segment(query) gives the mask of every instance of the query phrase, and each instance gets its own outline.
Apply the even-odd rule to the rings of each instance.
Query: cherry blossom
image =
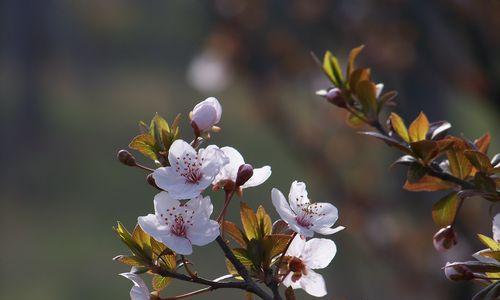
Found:
[[[311,203],[308,197],[305,183],[294,181],[291,186],[288,198],[288,202],[281,192],[275,188],[272,189],[272,202],[280,216],[284,221],[288,223],[291,229],[300,234],[311,238],[315,232],[326,235],[333,234],[345,228],[342,226],[331,228],[338,218],[338,211],[336,207],[330,203]]]
[[[154,201],[155,214],[150,214],[138,218],[138,223],[144,231],[179,254],[187,255],[192,253],[192,245],[203,246],[215,240],[220,233],[219,229],[219,225],[216,221],[208,219],[214,210],[209,196],[205,197],[199,196],[184,203],[172,198],[168,192],[161,192],[155,196]]]
[[[132,281],[134,285],[131,290],[130,293],[131,300],[150,300],[150,292],[147,286],[142,278],[136,274],[132,273],[122,273],[118,275],[120,275]]]
[[[221,106],[217,99],[213,97],[209,97],[196,105],[191,113],[191,122],[195,124],[194,128],[200,132],[210,131],[214,125],[215,125],[219,122],[221,118],[222,110]]]
[[[283,285],[297,289],[302,288],[309,294],[316,297],[322,297],[327,294],[325,282],[323,276],[312,270],[315,269],[322,269],[328,266],[334,257],[337,251],[335,243],[331,240],[327,239],[314,238],[306,242],[302,237],[296,235],[285,254],[283,261],[288,264],[287,273],[283,281]]]
[[[211,145],[204,149],[200,149],[197,153],[193,147],[183,140],[176,140],[170,147],[168,155],[168,159],[170,166],[156,169],[153,174],[153,177],[157,186],[164,190],[169,192],[171,197],[175,199],[189,199],[198,196],[206,188],[210,185],[223,166],[227,164],[229,160],[224,153],[216,145]]]
[[[223,166],[220,171],[215,178],[213,182],[214,186],[221,182],[228,181],[235,183],[237,178],[239,168],[246,163],[245,162],[242,156],[235,148],[229,147],[223,147],[219,149],[229,158],[229,163]],[[258,186],[264,182],[270,177],[271,173],[271,166],[265,166],[260,168],[253,168],[253,174],[246,182],[241,185],[241,188],[245,188]]]

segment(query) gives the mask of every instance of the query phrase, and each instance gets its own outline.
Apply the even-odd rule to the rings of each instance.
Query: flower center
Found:
[[[189,227],[193,226],[193,219],[194,211],[186,207],[185,205],[181,204],[181,205],[172,207],[167,209],[165,214],[160,214],[160,216],[163,220],[165,224],[170,227],[170,232],[175,235],[181,237],[186,237],[187,231]]]
[[[301,275],[307,275],[307,272],[306,267],[302,260],[296,257],[291,257],[290,259],[289,257],[288,267],[289,271],[293,273],[291,278],[293,282],[295,282],[300,279]]]
[[[202,178],[202,174],[200,170],[202,163],[203,159],[199,161],[197,153],[194,157],[188,153],[185,153],[182,158],[177,156],[176,167],[175,165],[176,170],[180,175],[184,177],[187,183],[194,184],[198,184]]]
[[[314,203],[306,206],[304,205],[298,205],[301,209],[301,213],[297,215],[295,219],[296,219],[297,224],[301,226],[306,228],[310,228],[313,224],[313,218],[327,215],[325,213],[321,213],[319,212],[323,205],[318,203]]]

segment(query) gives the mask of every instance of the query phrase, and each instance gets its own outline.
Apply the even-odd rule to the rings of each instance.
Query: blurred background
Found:
[[[340,249],[331,266],[321,272],[328,283],[328,299],[469,299],[479,287],[471,283],[448,283],[441,270],[446,261],[468,260],[473,252],[483,248],[475,238],[475,233],[492,234],[486,201],[466,201],[460,216],[458,245],[444,255],[433,250],[432,237],[436,229],[429,211],[440,194],[412,193],[402,190],[404,170],[387,167],[398,153],[375,140],[364,138],[344,124],[345,113],[314,95],[315,90],[329,86],[308,53],[332,50],[343,64],[350,49],[361,44],[367,45],[358,64],[371,66],[376,80],[399,92],[397,112],[409,121],[423,109],[432,121],[445,119],[453,123],[453,132],[473,139],[489,131],[494,138],[489,153],[499,152],[500,54],[500,2],[483,0],[385,0],[381,1],[337,0],[245,1],[241,0],[183,1],[35,1],[1,0],[0,5],[0,160],[3,170],[0,174],[0,299],[127,299],[131,283],[116,275],[128,269],[111,258],[128,252],[111,229],[119,219],[131,230],[138,216],[151,212],[154,190],[146,184],[144,172],[121,165],[114,159],[118,149],[125,148],[138,130],[137,121],[149,121],[156,111],[171,121],[178,112],[183,113],[183,137],[192,138],[186,116],[196,103],[211,95],[218,97],[223,106],[222,132],[213,137],[214,144],[235,146],[253,166],[272,165],[273,175],[263,186],[246,191],[244,199],[255,209],[260,202],[276,218],[270,199],[270,189],[275,186],[286,194],[293,179],[304,180],[314,201],[332,201],[340,210],[340,224],[348,228],[332,237]],[[225,273],[224,262],[215,245],[197,249],[192,257],[200,273],[215,278]],[[173,283],[163,295],[174,295],[199,288],[185,283]],[[242,299],[241,292],[218,291],[197,298]],[[223,194],[211,194],[216,210],[221,206]],[[298,299],[311,299],[300,290]],[[235,213],[231,218],[239,224]]]

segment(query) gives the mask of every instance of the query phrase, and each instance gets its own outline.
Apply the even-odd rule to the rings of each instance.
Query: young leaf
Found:
[[[146,256],[143,251],[141,246],[136,243],[132,238],[132,236],[128,230],[119,222],[118,221],[116,229],[115,227],[113,228],[120,238],[135,255],[142,257],[147,258],[147,254]]]
[[[148,255],[148,258],[151,258],[151,243],[150,241],[151,237],[146,233],[145,233],[139,225],[136,225],[134,229],[132,234],[132,238],[136,243],[142,249],[144,253]]]
[[[131,256],[123,255],[119,255],[115,257],[114,256],[113,260],[118,261],[124,264],[131,266],[143,267],[148,265],[148,262],[142,258],[138,256]]]
[[[482,136],[474,141],[474,144],[478,150],[479,151],[485,154],[487,153],[491,141],[491,137],[489,133],[487,133]]]
[[[408,130],[410,139],[413,142],[422,141],[420,140],[425,140],[430,127],[429,126],[429,122],[426,116],[422,111],[417,118],[411,123]]]
[[[453,141],[453,145],[446,151],[446,153],[449,163],[451,174],[461,179],[465,179],[471,173],[472,169],[472,165],[464,154],[464,150],[471,149],[465,140],[454,137],[449,137]]]
[[[245,236],[243,232],[233,223],[229,221],[224,221],[223,226],[223,231],[229,235],[232,239],[242,247],[246,247],[248,241]]]
[[[364,120],[355,115],[351,113],[350,112],[347,116],[346,121],[347,125],[351,126],[349,127],[357,128],[362,127],[364,124]],[[363,113],[359,113],[360,115]]]
[[[452,224],[456,216],[459,204],[459,199],[456,192],[452,192],[439,200],[433,205],[432,212],[432,217],[435,223],[440,227],[445,227]]]
[[[137,136],[133,139],[129,145],[130,148],[139,151],[140,153],[153,160],[157,160],[157,156],[155,150],[155,140],[150,134],[146,133]]]
[[[478,234],[478,239],[487,247],[491,250],[496,251],[500,251],[500,243],[497,242],[491,238],[481,234]]]
[[[416,182],[412,182],[406,181],[403,188],[409,191],[418,192],[423,191],[430,192],[442,190],[446,190],[450,189],[454,187],[454,185],[448,182],[442,180],[438,178],[426,175]]]
[[[246,236],[248,240],[257,239],[258,239],[260,235],[259,232],[259,225],[255,214],[251,208],[245,203],[241,201],[240,210],[241,219]]]
[[[363,108],[364,113],[367,114],[371,112],[376,112],[377,110],[376,87],[376,85],[372,82],[367,80],[363,80],[356,84],[356,94],[357,98],[360,102]]]
[[[426,164],[429,162],[439,154],[439,150],[437,142],[429,140],[420,140],[422,141],[412,142],[411,141],[410,146],[413,151],[417,157],[421,158]]]
[[[155,291],[161,291],[170,283],[172,278],[170,277],[163,277],[159,275],[155,274],[152,279],[152,286]]]
[[[436,122],[430,123],[429,127],[429,131],[427,134],[426,139],[434,140],[438,140],[444,137],[448,131],[451,127],[450,123],[446,121],[438,121]]]
[[[406,125],[405,125],[403,120],[400,116],[393,112],[392,112],[389,118],[391,123],[391,125],[394,130],[404,141],[408,143],[410,142],[410,138],[407,129]]]
[[[396,140],[392,138],[386,136],[382,134],[377,132],[372,131],[370,132],[358,132],[361,134],[365,135],[379,139],[383,141],[390,146],[397,148],[401,151],[407,154],[412,155],[413,155],[413,152],[407,147]]]
[[[265,251],[266,249],[267,256],[271,259],[282,253],[286,248],[291,238],[291,235],[281,234],[272,234],[264,237]]]
[[[240,248],[239,248],[232,249],[232,250],[235,256],[243,265],[247,267],[251,267],[253,264],[253,263],[248,254],[246,249]]]
[[[408,155],[405,155],[399,158],[391,164],[391,168],[397,165],[400,165],[411,166],[418,163],[417,159],[412,156]]]
[[[258,221],[260,232],[260,237],[263,237],[272,233],[272,222],[270,217],[266,212],[264,208],[260,205],[257,210],[256,216]]]
[[[489,159],[483,152],[472,150],[466,150],[465,149],[464,154],[474,167],[478,170],[485,173],[489,173],[493,167]]]
[[[377,113],[379,113],[384,106],[395,105],[395,102],[391,100],[393,100],[397,97],[398,93],[395,91],[390,91],[381,95],[379,98],[378,110]]]
[[[370,69],[366,68],[362,68],[364,69],[357,69],[352,72],[349,79],[349,87],[351,91],[355,94],[357,94],[356,88],[358,83],[362,81],[371,81],[371,73]]]
[[[352,49],[349,54],[347,68],[346,72],[346,76],[349,78],[351,74],[355,68],[355,61],[358,55],[360,54],[364,47],[364,45],[361,45],[357,47]]]
[[[342,87],[343,85],[343,79],[342,72],[339,65],[337,58],[329,51],[327,51],[324,56],[323,64],[323,68],[328,76],[332,82],[336,87]]]

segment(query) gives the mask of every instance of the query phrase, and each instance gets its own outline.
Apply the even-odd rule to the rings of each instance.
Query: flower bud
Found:
[[[474,275],[472,271],[470,269],[463,265],[455,265],[448,263],[445,264],[444,270],[446,278],[450,280],[451,281],[462,281],[466,280],[466,281],[474,279]]]
[[[153,174],[149,174],[146,179],[148,183],[149,184],[159,190],[163,190],[159,188],[156,183],[153,177]]]
[[[235,183],[237,187],[241,186],[242,185],[248,181],[253,175],[253,169],[252,165],[248,164],[242,164],[238,169],[237,175]]]
[[[346,107],[345,99],[342,94],[342,91],[338,88],[332,88],[326,93],[325,97],[327,101],[339,107]]]
[[[135,158],[129,151],[125,150],[121,150],[117,152],[117,157],[120,162],[128,166],[136,166],[136,160]]]
[[[447,227],[442,228],[434,235],[433,239],[433,243],[436,250],[442,252],[447,250],[451,248],[455,245],[457,244],[457,236],[455,231],[451,226],[447,226]]]
[[[191,124],[194,129],[199,133],[205,132],[211,130],[212,126],[216,125],[220,121],[221,117],[222,109],[220,104],[217,99],[213,97],[210,97],[205,100],[201,102],[196,105],[191,113]]]

